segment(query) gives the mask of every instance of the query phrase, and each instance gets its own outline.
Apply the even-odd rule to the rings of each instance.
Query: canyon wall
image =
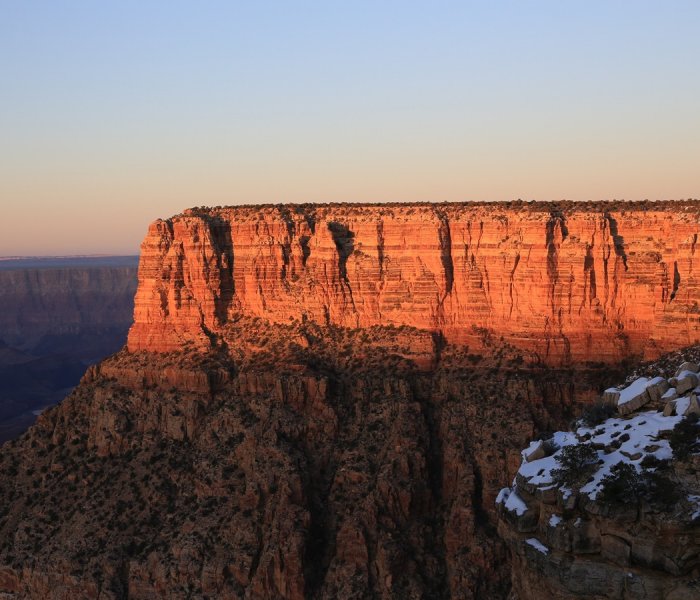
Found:
[[[615,361],[687,345],[698,337],[694,259],[700,204],[689,202],[640,205],[499,204],[284,206],[196,209],[150,226],[142,251],[129,347],[94,366],[65,400],[44,412],[30,431],[0,448],[0,476],[13,484],[0,487],[0,596],[34,598],[330,598],[507,598],[510,593],[509,541],[499,540],[496,498],[520,468],[520,449],[541,432],[561,429],[617,377]]]
[[[228,323],[242,315],[263,318],[276,323],[307,320],[353,328],[380,325],[410,326],[438,333],[451,343],[468,344],[487,331],[502,337],[536,362],[566,365],[588,361],[613,363],[630,356],[650,357],[700,340],[699,280],[693,263],[698,239],[700,204],[691,201],[647,203],[558,203],[351,205],[290,205],[196,209],[152,224],[143,243],[133,325],[128,338],[128,350],[172,351],[187,343],[204,350],[217,342]]]
[[[35,420],[34,411],[60,401],[79,381],[87,366],[120,349],[124,344],[133,315],[133,302],[137,281],[137,257],[82,257],[0,260],[0,443],[19,435]]]
[[[402,356],[424,346],[425,331],[382,328],[356,330],[321,327],[312,322],[277,325],[243,317],[233,325],[241,356],[186,351],[164,354],[119,352],[89,370],[76,390],[57,406],[46,411],[26,434],[0,448],[0,479],[13,483],[0,487],[0,596],[9,598],[192,599],[196,598],[294,600],[449,598],[454,600],[505,599],[510,591],[507,547],[496,536],[496,496],[518,468],[519,450],[538,430],[553,430],[569,420],[576,402],[591,401],[596,389],[609,383],[602,373],[547,368],[519,369],[516,355],[497,341],[483,359],[446,344],[436,367],[429,372]]]
[[[0,340],[11,346],[32,352],[42,344],[50,343],[60,336],[82,336],[116,329],[126,330],[131,323],[133,310],[133,297],[136,291],[137,257],[106,257],[102,259],[67,259],[61,262],[62,267],[48,268],[39,266],[45,261],[17,260],[0,262]],[[119,348],[119,342],[113,351]]]

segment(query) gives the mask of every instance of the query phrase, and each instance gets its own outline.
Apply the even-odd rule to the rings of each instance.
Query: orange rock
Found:
[[[463,342],[491,333],[551,364],[591,361],[613,362],[631,354],[649,357],[700,340],[699,287],[694,265],[700,207],[695,203],[666,202],[649,205],[599,203],[578,208],[573,202],[562,209],[555,204],[292,205],[195,209],[151,226],[142,247],[133,326],[128,341],[129,350],[171,351],[189,343],[200,349],[208,348],[231,317],[241,313],[280,323],[304,319],[350,327],[364,327],[379,324],[407,325],[443,334],[448,341]]]

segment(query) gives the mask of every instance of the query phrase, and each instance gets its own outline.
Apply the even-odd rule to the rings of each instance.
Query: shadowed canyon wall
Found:
[[[30,431],[0,449],[0,477],[13,484],[0,487],[0,592],[16,598],[185,599],[197,598],[295,600],[446,598],[457,600],[506,599],[510,587],[507,548],[496,536],[495,498],[519,466],[519,451],[537,431],[556,428],[569,419],[577,401],[592,400],[594,389],[609,382],[598,373],[546,368],[518,369],[518,354],[498,343],[467,358],[461,348],[444,345],[438,366],[428,371],[404,356],[425,347],[425,332],[384,328],[353,330],[306,324],[275,325],[244,317],[228,328],[234,356],[183,351],[164,354],[120,352],[90,370],[75,391],[59,405],[43,413]]]
[[[35,419],[34,411],[59,401],[77,384],[87,366],[120,349],[124,343],[132,319],[133,303],[137,280],[137,256],[124,257],[80,257],[0,260],[0,442],[15,436],[27,428]]]
[[[468,343],[487,328],[536,360],[551,364],[574,364],[586,361],[615,362],[630,356],[649,357],[700,340],[699,282],[694,262],[697,247],[699,203],[690,202],[565,204],[559,203],[364,205],[295,205],[193,209],[171,219],[153,222],[143,244],[133,325],[128,340],[129,350],[171,351],[188,341],[203,349],[210,346],[226,323],[237,315],[257,316],[279,323],[305,319],[355,328],[381,324],[406,325],[439,333],[453,343]]]
[[[136,274],[138,256],[53,259],[24,259],[0,261],[0,339],[10,346],[31,352],[52,344],[59,344],[61,336],[84,336],[89,333],[96,336],[109,330],[128,328],[132,321],[133,301],[137,283]],[[99,351],[91,357],[86,345],[73,344],[61,349],[80,354],[87,359],[97,360],[105,354]],[[120,341],[111,343],[114,352],[121,347]]]

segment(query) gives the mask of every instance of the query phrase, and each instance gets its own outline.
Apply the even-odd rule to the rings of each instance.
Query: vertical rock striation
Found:
[[[171,351],[189,342],[202,350],[212,345],[227,322],[239,315],[259,317],[278,323],[307,319],[323,324],[357,327],[393,324],[434,331],[454,343],[467,343],[487,329],[544,363],[575,364],[584,361],[614,362],[629,356],[649,357],[700,340],[700,290],[694,264],[699,226],[700,204],[691,201],[635,204],[613,203],[580,204],[564,203],[352,205],[291,205],[194,209],[151,226],[143,244],[134,324],[129,335],[129,350]]]

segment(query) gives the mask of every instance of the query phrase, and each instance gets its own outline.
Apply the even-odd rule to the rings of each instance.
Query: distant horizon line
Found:
[[[40,260],[63,259],[78,259],[101,258],[125,258],[138,257],[139,253],[92,253],[88,254],[65,254],[33,255],[14,255],[0,256],[0,261],[23,260]]]
[[[690,207],[700,210],[700,198],[690,198],[662,199],[627,200],[623,199],[589,200],[571,200],[567,199],[553,200],[524,200],[520,198],[509,200],[486,200],[450,201],[446,200],[379,201],[279,202],[244,204],[204,205],[192,206],[172,215],[157,218],[149,222],[167,221],[187,216],[199,216],[226,211],[238,211],[280,209],[287,208],[306,209],[310,207],[332,209],[345,206],[352,208],[379,208],[383,209],[421,207],[481,207],[528,208],[535,211],[550,210],[577,210],[590,211],[618,209],[644,210],[652,206],[658,210],[667,210],[678,207]],[[0,255],[0,266],[4,270],[10,262],[34,261],[38,262],[82,260],[88,261],[104,259],[132,258],[137,259],[140,255],[140,250],[135,249],[131,251],[79,253],[25,254]]]

